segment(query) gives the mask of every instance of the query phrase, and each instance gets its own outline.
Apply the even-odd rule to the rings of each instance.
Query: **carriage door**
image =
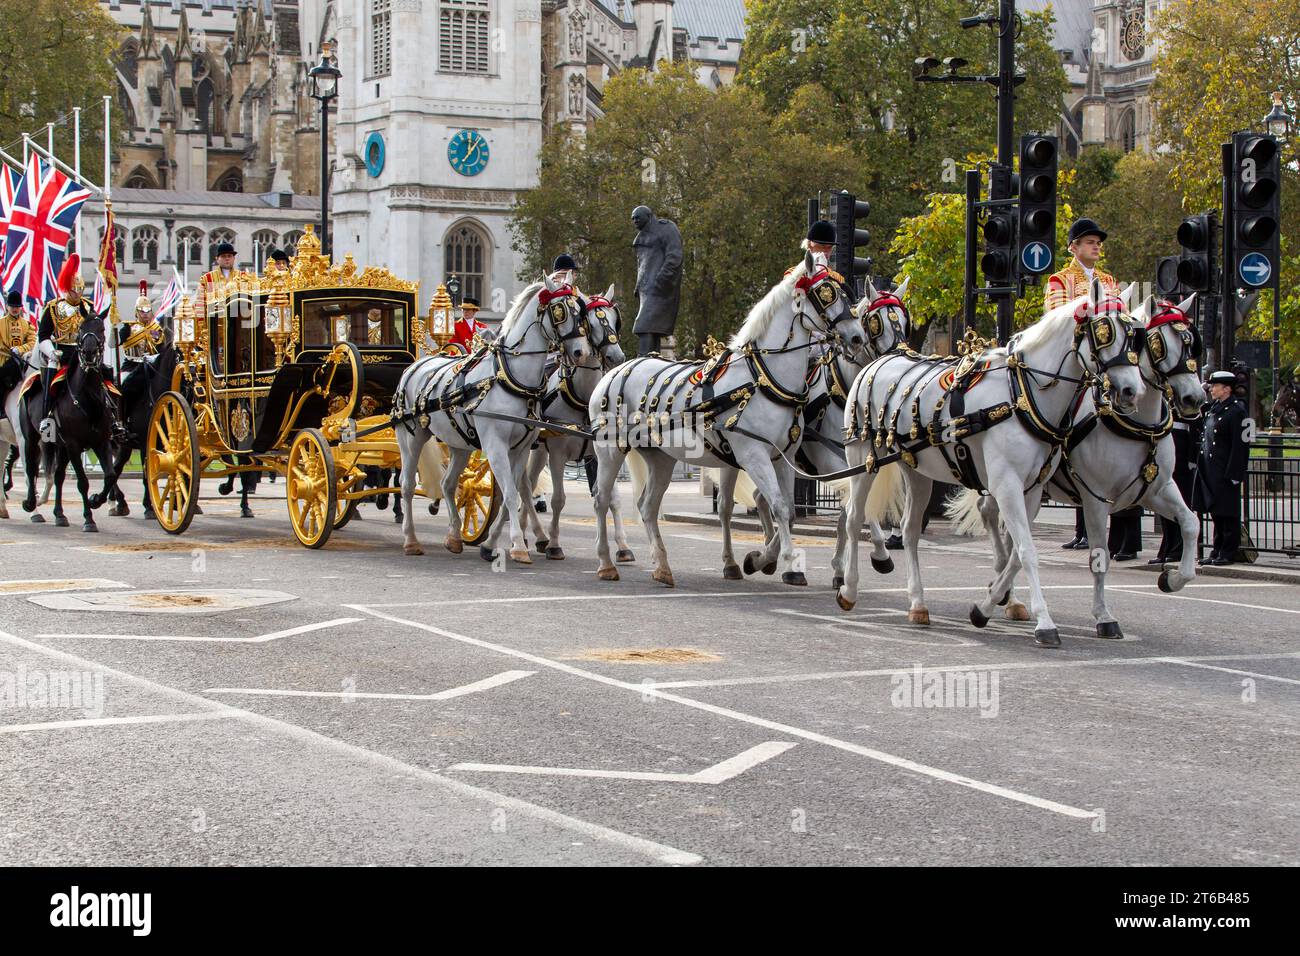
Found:
[[[241,288],[228,297],[225,319],[225,386],[219,406],[225,419],[225,429],[231,449],[242,451],[251,448],[256,407],[256,371],[259,321],[261,317],[251,290]]]

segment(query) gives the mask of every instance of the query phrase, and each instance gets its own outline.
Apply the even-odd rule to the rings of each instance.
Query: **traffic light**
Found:
[[[1160,258],[1157,263],[1156,280],[1156,287],[1160,295],[1168,299],[1177,299],[1185,297],[1186,291],[1179,277],[1179,265],[1182,259],[1181,255],[1173,255]]]
[[[1232,280],[1250,288],[1263,288],[1277,279],[1280,263],[1279,229],[1280,215],[1280,159],[1277,141],[1272,135],[1246,132],[1232,134],[1232,238],[1233,261],[1229,267],[1234,274]]]
[[[981,259],[981,269],[991,286],[1009,286],[1015,281],[1015,216],[1010,208],[997,208],[990,213],[983,227],[986,249]]]
[[[1055,135],[1027,134],[1021,138],[1020,159],[1020,195],[1018,223],[1016,238],[1016,258],[1023,275],[1036,276],[1052,272],[1055,259],[1056,210],[1056,183],[1058,167],[1058,144]]]
[[[1177,229],[1177,239],[1181,249],[1177,268],[1177,275],[1184,292],[1211,292],[1217,289],[1214,249],[1217,238],[1217,223],[1213,213],[1203,213],[1185,219]]]
[[[833,256],[833,269],[857,290],[856,277],[868,274],[871,266],[871,260],[856,255],[857,247],[866,245],[870,239],[869,231],[856,226],[857,221],[869,215],[871,205],[844,190],[833,196],[836,241]]]

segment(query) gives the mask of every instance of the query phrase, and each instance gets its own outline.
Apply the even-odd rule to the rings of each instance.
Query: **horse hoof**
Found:
[[[723,577],[727,580],[743,580],[743,574],[739,566],[735,564],[730,564],[723,567]]]
[[[419,556],[424,554],[423,550],[418,543],[404,545],[403,553],[408,556]]]
[[[1164,569],[1158,577],[1158,587],[1161,592],[1168,593],[1172,593],[1174,590],[1170,581],[1170,572]]]
[[[1062,646],[1057,628],[1035,630],[1035,646],[1054,648]]]
[[[762,573],[769,576],[774,574],[777,568],[777,561],[773,560],[772,562],[764,566],[760,569]]]
[[[609,567],[603,567],[598,570],[597,575],[598,579],[606,581],[618,581],[620,578],[617,568],[611,566]]]
[[[675,583],[672,572],[667,569],[656,569],[652,574],[652,579],[669,587],[675,587]]]
[[[490,548],[481,545],[479,548],[480,557],[485,561],[490,562],[494,561],[495,557],[495,552]]]
[[[458,537],[448,535],[445,539],[444,543],[445,549],[454,554],[459,554],[463,552],[464,546],[463,540]],[[487,560],[491,560],[490,552]]]
[[[394,523],[399,524],[403,523],[403,516],[400,512],[396,512],[393,517]]]
[[[97,533],[99,530],[97,526],[94,522],[87,522],[83,524],[83,533]]]
[[[547,547],[545,550],[545,555],[548,560],[564,560],[565,556],[562,548],[558,546],[553,547]]]
[[[28,513],[34,512],[36,507],[35,501],[28,501],[24,500],[22,504],[23,510]],[[35,521],[37,516],[31,520]]]
[[[839,607],[844,611],[850,611],[855,607],[856,601],[849,600],[843,596],[842,591],[837,590],[836,595],[836,601]]]
[[[525,549],[512,549],[509,553],[511,560],[520,564],[530,565],[533,563],[530,553]]]
[[[1010,599],[1011,593],[1009,589],[1000,597],[1000,599],[996,602],[998,606],[1006,606]],[[990,582],[990,588],[992,583]]]
[[[143,513],[143,518],[146,520],[157,520],[155,512],[151,509],[146,509]]]
[[[1004,616],[1007,620],[1023,622],[1029,621],[1031,619],[1026,606],[1018,601],[1007,606],[1004,611]]]
[[[69,522],[65,515],[57,515],[54,522],[56,527],[69,527]]]
[[[1123,634],[1119,624],[1115,621],[1109,622],[1099,622],[1096,626],[1097,635],[1099,638],[1120,640],[1118,639],[1123,639]]]
[[[806,576],[801,572],[788,571],[782,573],[782,583],[795,586],[807,586]]]
[[[200,505],[196,504],[195,506],[194,513],[196,515],[200,515],[204,514],[204,512]]]
[[[233,482],[223,482],[218,485],[219,494],[223,496],[228,496],[233,490]]]
[[[970,622],[977,628],[983,628],[988,624],[989,618],[981,612],[977,605],[972,605],[970,613]]]
[[[386,510],[389,504],[388,495],[384,494],[376,497],[375,503],[378,510]]]
[[[844,582],[844,577],[841,575],[834,575],[832,581],[832,588],[838,589],[843,586]]]
[[[874,570],[880,574],[890,574],[894,569],[894,563],[891,557],[887,556],[883,560],[879,560],[874,557],[871,558],[871,564]]]
[[[240,514],[241,518],[253,518],[254,514],[251,509],[245,506],[241,506],[241,510]]]
[[[619,549],[616,554],[616,562],[621,563],[634,563],[636,559],[632,550],[628,549]]]
[[[745,575],[754,575],[758,570],[757,559],[761,557],[762,552],[756,551],[752,551],[746,555],[742,563]]]
[[[547,552],[549,543],[549,539],[543,539],[545,538],[536,540],[535,547],[538,554],[545,555]]]
[[[46,519],[42,515],[38,514],[33,514],[29,520],[33,523],[45,523]]]
[[[120,503],[108,512],[109,516],[120,517],[124,517],[129,516],[130,512],[129,506],[124,503]]]

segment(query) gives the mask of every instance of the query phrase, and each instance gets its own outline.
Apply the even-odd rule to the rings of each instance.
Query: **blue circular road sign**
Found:
[[[1034,241],[1025,246],[1021,254],[1022,263],[1025,269],[1033,273],[1040,273],[1048,271],[1052,265],[1053,257],[1052,251],[1046,243],[1039,241]]]
[[[1264,254],[1257,252],[1251,252],[1241,258],[1239,262],[1239,273],[1243,281],[1253,287],[1260,287],[1265,285],[1270,279],[1272,272],[1272,266],[1269,260]]]

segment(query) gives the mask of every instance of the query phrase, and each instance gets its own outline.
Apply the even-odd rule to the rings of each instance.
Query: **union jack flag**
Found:
[[[31,310],[38,313],[42,304],[58,296],[57,279],[80,208],[91,193],[33,152],[26,172],[16,189],[9,217],[1,278],[4,290],[19,289]]]
[[[173,276],[161,295],[155,315],[160,318],[172,311],[179,302],[184,290],[178,273],[174,270]]]
[[[10,212],[13,204],[13,200],[21,178],[20,172],[6,165],[0,164],[0,263],[3,263],[3,250]]]

